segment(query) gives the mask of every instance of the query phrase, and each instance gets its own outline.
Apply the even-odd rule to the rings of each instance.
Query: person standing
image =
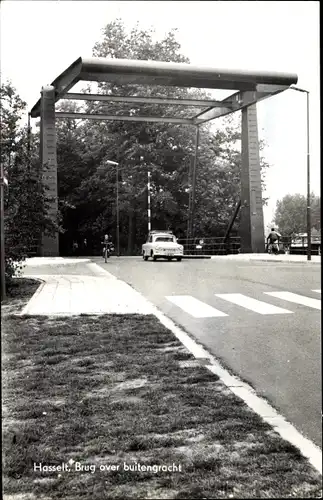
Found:
[[[87,240],[88,239],[84,238],[83,243],[83,253],[85,257],[87,254]]]
[[[78,245],[77,241],[73,241],[73,254],[76,255],[78,251]]]

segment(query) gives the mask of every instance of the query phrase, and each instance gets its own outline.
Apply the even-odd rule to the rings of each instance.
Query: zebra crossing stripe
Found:
[[[266,294],[283,300],[302,305],[310,307],[316,309],[321,310],[321,302],[319,299],[315,299],[297,294],[290,292],[263,292]]]
[[[316,290],[311,290],[314,292],[321,294],[321,289],[314,289]]]
[[[167,296],[166,298],[187,313],[196,318],[202,318],[219,317],[228,316],[228,315],[197,299],[191,296],[187,295],[181,296]]]
[[[278,307],[244,295],[239,293],[235,293],[231,294],[215,294],[215,296],[250,310],[263,315],[274,314],[285,314],[292,313],[292,311]]]

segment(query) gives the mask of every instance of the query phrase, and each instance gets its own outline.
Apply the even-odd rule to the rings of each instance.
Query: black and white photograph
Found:
[[[321,253],[320,152],[320,1],[3,0],[0,5],[1,143],[1,259],[2,499],[7,500],[203,499],[260,498],[322,498]]]

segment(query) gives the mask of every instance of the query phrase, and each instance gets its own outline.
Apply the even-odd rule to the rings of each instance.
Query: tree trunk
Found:
[[[133,253],[134,232],[134,225],[135,227],[134,221],[134,217],[135,213],[134,208],[134,199],[132,199],[131,202],[129,212],[129,222],[128,241],[128,252],[127,250],[128,255],[132,255]]]
[[[136,213],[134,209],[133,218],[133,230],[132,235],[133,233],[132,244],[132,253],[136,252],[135,251],[136,241],[136,231],[137,227],[136,221],[137,223],[136,214]]]
[[[133,224],[133,219],[132,208],[129,209],[128,229],[128,243],[127,254],[130,255],[131,255],[131,244],[132,240]]]

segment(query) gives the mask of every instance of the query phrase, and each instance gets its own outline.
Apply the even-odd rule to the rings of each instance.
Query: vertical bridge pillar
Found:
[[[51,200],[49,206],[49,215],[52,219],[56,219],[58,210],[57,170],[56,132],[55,127],[55,91],[53,86],[47,86],[42,88],[41,94],[40,149],[40,154],[42,174],[42,183],[50,189],[46,193]],[[59,236],[57,232],[53,238],[43,234],[41,240],[41,256],[59,256]]]
[[[263,253],[265,249],[264,222],[263,213],[261,179],[259,148],[256,104],[254,104],[242,109],[241,157],[242,155],[241,176],[241,213],[240,226],[241,248],[241,253]]]

